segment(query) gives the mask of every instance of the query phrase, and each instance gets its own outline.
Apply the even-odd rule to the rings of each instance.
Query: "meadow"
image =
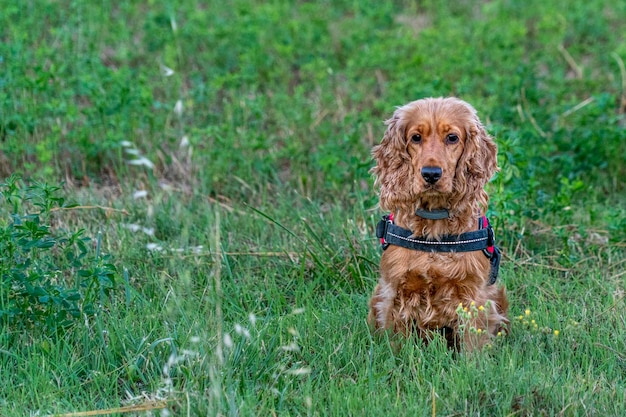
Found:
[[[314,416],[626,416],[626,2],[601,0],[319,1],[30,1],[0,1],[0,416],[158,415],[163,416],[309,415]],[[490,217],[504,255],[499,276],[511,299],[511,331],[480,352],[455,354],[437,339],[427,346],[409,341],[396,350],[385,337],[372,337],[366,322],[368,300],[377,279],[380,248],[373,229],[381,214],[371,176],[371,147],[382,139],[385,121],[399,105],[428,96],[457,96],[473,104],[498,145],[500,171],[489,185]]]

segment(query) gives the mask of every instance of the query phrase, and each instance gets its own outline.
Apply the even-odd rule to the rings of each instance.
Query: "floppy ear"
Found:
[[[406,123],[404,119],[405,107],[400,107],[394,113],[393,117],[385,122],[387,129],[380,144],[373,148],[372,154],[377,164],[371,171],[375,176],[375,186],[380,187],[380,205],[383,210],[393,211],[405,201],[409,200],[409,180],[412,176],[413,170],[405,136]]]
[[[459,193],[465,195],[476,195],[480,204],[486,210],[488,201],[488,197],[483,188],[491,178],[499,169],[497,165],[497,146],[493,140],[486,131],[475,113],[466,129],[466,140],[463,154],[457,166],[457,184]]]

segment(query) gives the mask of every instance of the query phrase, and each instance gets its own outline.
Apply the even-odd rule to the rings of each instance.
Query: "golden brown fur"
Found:
[[[472,106],[456,98],[429,98],[412,102],[397,109],[392,118],[386,122],[387,128],[381,144],[373,148],[373,156],[377,164],[373,169],[380,192],[380,205],[383,210],[394,213],[394,221],[398,226],[411,230],[415,236],[423,236],[435,239],[444,235],[455,235],[478,229],[478,216],[484,215],[488,204],[488,196],[483,187],[497,170],[497,147],[483,127]],[[507,323],[508,302],[504,288],[489,283],[490,260],[480,251],[460,253],[434,253],[417,251],[397,246],[389,246],[382,256],[380,266],[380,278],[370,302],[369,324],[375,329],[390,329],[395,333],[407,334],[415,332],[427,341],[430,331],[446,329],[450,345],[460,340],[458,305],[469,308],[472,302],[485,308],[476,312],[466,325],[478,331],[463,331],[463,342],[468,349],[482,346]],[[425,219],[414,214],[417,208],[429,210],[444,209],[449,210],[449,218],[437,220]],[[436,166],[441,178],[428,181],[424,173],[425,166],[429,170]]]

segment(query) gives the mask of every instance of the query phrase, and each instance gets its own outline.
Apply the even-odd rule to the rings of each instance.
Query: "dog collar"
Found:
[[[449,253],[460,252],[482,251],[490,261],[491,267],[489,285],[494,284],[497,279],[501,254],[499,250],[495,245],[495,236],[492,228],[486,216],[482,216],[478,220],[479,230],[455,235],[443,235],[440,240],[434,240],[423,237],[415,237],[412,231],[398,226],[393,223],[393,213],[383,217],[376,226],[376,236],[381,240],[381,244],[384,250],[390,245],[400,246],[409,249],[426,252],[445,252]]]
[[[439,220],[449,218],[449,211],[446,209],[424,210],[426,209],[417,208],[415,212],[416,215],[423,218],[433,220]]]

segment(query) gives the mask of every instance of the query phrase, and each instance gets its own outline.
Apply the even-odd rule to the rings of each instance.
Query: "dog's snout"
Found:
[[[428,166],[423,168],[422,167],[421,174],[422,176],[427,183],[431,184],[435,184],[442,176],[442,170],[440,167],[434,166]]]

